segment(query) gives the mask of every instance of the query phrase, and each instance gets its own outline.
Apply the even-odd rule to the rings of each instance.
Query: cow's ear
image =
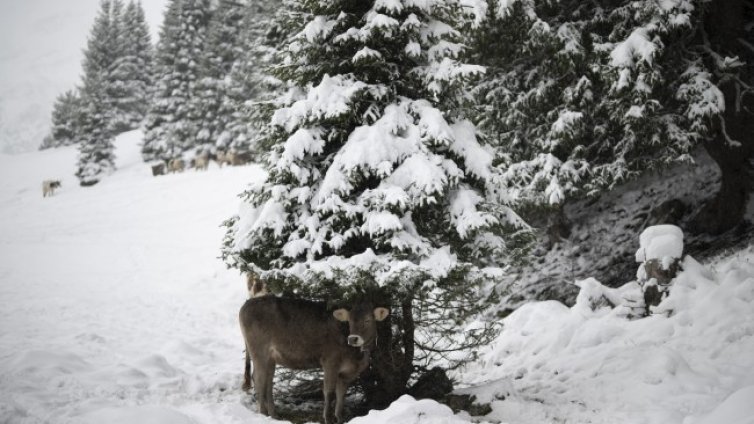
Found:
[[[343,322],[347,322],[349,319],[349,314],[348,310],[342,308],[334,311],[333,312],[333,316],[339,321]]]
[[[374,316],[377,321],[383,321],[389,314],[389,310],[383,307],[379,307],[374,309]]]

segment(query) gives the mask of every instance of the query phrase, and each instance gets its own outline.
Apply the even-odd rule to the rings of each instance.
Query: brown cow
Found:
[[[194,168],[197,170],[206,170],[208,169],[209,161],[209,154],[205,153],[196,156],[194,160]]]
[[[157,164],[153,164],[151,167],[153,177],[154,176],[164,175],[165,173],[165,163],[159,163]]]
[[[333,391],[336,395],[334,413],[336,422],[342,422],[343,401],[348,386],[368,365],[370,358],[370,349],[375,342],[377,333],[376,322],[384,320],[390,312],[387,308],[373,306],[369,301],[354,302],[350,310],[340,308],[330,313],[325,304],[302,300],[272,296],[262,296],[248,299],[239,311],[239,318],[246,345],[245,371],[243,390],[250,390],[251,384],[250,359],[254,366],[253,378],[260,413],[275,417],[272,391],[274,371],[277,364],[293,369],[305,369],[322,368],[324,372],[324,419],[326,424],[331,422],[330,406]],[[349,322],[349,336],[345,335],[340,322]]]
[[[246,164],[252,161],[251,154],[248,152],[241,153],[237,152],[233,152],[226,155],[226,161],[234,166],[238,166]]]
[[[185,168],[185,163],[183,159],[177,158],[173,159],[168,162],[168,171],[173,173],[178,172],[183,172]]]
[[[222,150],[218,150],[214,156],[214,158],[218,164],[219,167],[221,167],[225,164],[231,164],[230,157],[230,153],[226,153],[226,152]]]

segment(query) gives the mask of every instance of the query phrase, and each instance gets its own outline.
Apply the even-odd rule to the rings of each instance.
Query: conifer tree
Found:
[[[735,108],[753,98],[747,95],[754,53],[741,42],[753,30],[745,25],[747,14],[742,2],[709,2],[690,0],[659,2],[516,1],[489,1],[488,19],[474,33],[472,62],[488,66],[488,71],[476,88],[478,107],[477,121],[498,147],[498,163],[507,186],[519,192],[522,204],[559,211],[566,200],[598,194],[642,173],[677,162],[690,161],[692,148],[700,143],[726,151],[725,123],[738,134],[732,137],[748,148],[730,149],[737,165],[728,166],[723,182],[746,182],[746,159],[754,154],[754,141],[738,123],[753,122],[746,114],[747,107]],[[729,25],[709,25],[710,16],[725,14],[738,17]],[[709,43],[707,32],[722,33],[731,28],[725,42]],[[740,209],[744,196],[734,195],[736,207],[716,207],[720,212]],[[751,186],[742,190],[728,189],[734,193],[751,191]],[[723,95],[722,85],[729,85],[729,92]],[[721,120],[730,110],[741,110]],[[727,221],[714,217],[707,223]],[[721,169],[726,169],[726,160],[720,160]]]
[[[86,88],[83,92],[80,129],[79,130],[79,149],[78,168],[75,174],[79,179],[81,186],[90,186],[99,182],[102,178],[115,170],[114,158],[113,135],[109,125],[110,117],[108,112],[107,89],[107,82],[103,79],[90,79]]]
[[[273,290],[332,301],[368,294],[394,307],[390,324],[380,330],[371,369],[361,382],[371,406],[383,405],[404,392],[415,367],[427,366],[443,358],[453,363],[471,356],[470,350],[490,332],[459,330],[457,326],[480,309],[483,297],[478,285],[481,272],[476,267],[505,262],[508,254],[504,228],[521,224],[507,205],[507,192],[499,190],[489,149],[478,139],[476,129],[461,113],[463,82],[483,69],[456,60],[463,49],[457,29],[462,11],[459,1],[445,0],[417,2],[296,0],[284,2],[279,24],[290,37],[274,74],[293,88],[276,101],[280,104],[260,136],[273,148],[266,163],[268,178],[245,193],[243,214],[229,220],[224,256],[229,265],[262,274]],[[462,352],[451,359],[447,352]]]
[[[231,69],[229,86],[224,109],[231,111],[231,119],[226,130],[216,142],[219,147],[228,151],[248,151],[260,158],[268,146],[257,144],[259,131],[268,122],[274,109],[274,101],[281,92],[281,81],[271,75],[271,69],[276,63],[278,48],[283,41],[284,33],[275,19],[275,14],[281,7],[281,0],[251,1],[245,9],[242,25],[241,40],[242,53]]]
[[[110,86],[108,92],[113,109],[114,118],[113,127],[116,131],[129,130],[137,127],[144,118],[149,102],[153,76],[153,50],[149,30],[141,3],[135,3],[131,1],[126,7],[122,14],[116,35],[117,44],[119,51],[118,57],[113,63],[109,78]],[[120,16],[115,12],[112,16]]]
[[[156,53],[156,90],[145,124],[146,133],[142,153],[144,160],[166,160],[180,156],[197,144],[197,135],[203,113],[197,108],[191,107],[191,98],[201,74],[201,57],[206,38],[206,29],[210,16],[210,0],[173,0],[168,5]]]
[[[211,150],[219,138],[227,137],[224,133],[228,130],[233,114],[228,98],[231,81],[229,77],[232,68],[243,52],[243,48],[240,35],[244,16],[244,5],[233,2],[220,2],[209,21],[207,41],[203,50],[202,59],[202,78],[197,84],[191,99],[190,107],[196,111],[199,117],[197,125],[197,145],[202,146],[202,150]]]
[[[82,79],[85,86],[90,79],[94,81],[98,84],[102,83],[114,59],[114,49],[115,38],[113,35],[113,25],[111,13],[112,8],[112,4],[111,0],[100,0],[100,9],[96,17],[87,42],[87,46],[84,52],[84,59],[82,63],[83,73]]]
[[[52,126],[50,135],[45,140],[40,149],[52,148],[70,145],[77,143],[79,138],[80,124],[80,116],[81,100],[76,90],[69,90],[57,97],[52,112]]]

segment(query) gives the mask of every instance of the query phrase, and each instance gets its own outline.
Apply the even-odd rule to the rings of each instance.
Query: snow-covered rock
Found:
[[[682,257],[683,249],[683,231],[678,227],[674,225],[657,225],[646,228],[640,235],[640,246],[636,253],[636,262],[645,262],[649,260],[656,259],[660,260],[664,262],[673,259],[677,259]]]

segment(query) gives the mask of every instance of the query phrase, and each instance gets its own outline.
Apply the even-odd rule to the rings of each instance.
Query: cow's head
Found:
[[[333,314],[336,319],[340,321],[349,323],[349,334],[347,341],[349,346],[364,348],[373,344],[376,338],[377,333],[376,322],[384,320],[389,314],[389,309],[382,307],[375,307],[370,303],[356,303],[350,310],[341,308],[334,311]]]

